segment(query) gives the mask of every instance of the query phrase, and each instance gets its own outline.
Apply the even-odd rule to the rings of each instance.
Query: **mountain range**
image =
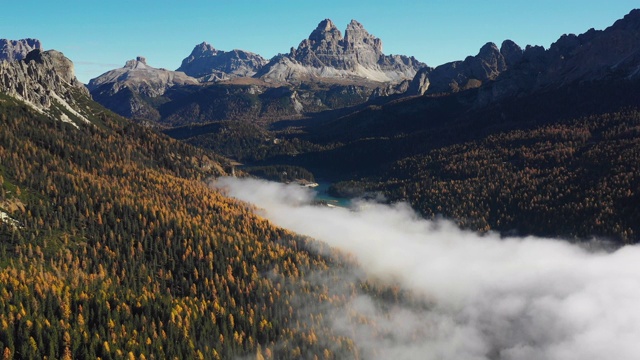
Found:
[[[636,48],[638,13],[633,11],[606,30],[592,30],[580,35],[564,35],[548,48],[527,45],[524,49],[510,40],[505,40],[499,48],[493,43],[484,44],[477,55],[431,68],[409,56],[383,54],[381,40],[368,33],[362,25],[354,20],[349,23],[343,36],[331,20],[325,19],[295,48],[268,61],[256,54],[240,50],[221,51],[206,43],[198,44],[176,72],[145,65],[142,71],[134,59],[123,68],[113,70],[91,80],[89,87],[93,97],[104,105],[124,116],[146,120],[165,126],[185,125],[176,117],[191,116],[193,124],[239,118],[223,109],[199,111],[203,105],[199,99],[209,92],[213,82],[225,93],[240,94],[232,100],[237,110],[268,121],[278,118],[300,118],[316,112],[361,104],[378,97],[427,95],[438,96],[476,88],[483,88],[476,101],[486,104],[496,100],[578,81],[591,81],[609,77],[638,76]],[[271,105],[275,102],[282,104],[276,110]],[[274,92],[272,88],[288,89]],[[250,101],[241,98],[252,97]]]
[[[304,112],[312,112],[349,106],[364,102],[372,96],[387,95],[406,90],[409,81],[424,64],[411,57],[399,55],[385,55],[382,51],[382,41],[367,32],[361,24],[353,19],[346,28],[344,37],[330,19],[324,19],[296,49],[292,48],[288,54],[279,54],[269,61],[256,54],[241,50],[222,51],[205,42],[197,45],[176,71],[157,69],[147,65],[141,70],[130,60],[123,68],[110,71],[90,81],[88,86],[94,98],[105,106],[124,116],[147,120],[163,125],[176,124],[173,113],[184,96],[199,97],[193,93],[207,93],[212,85],[225,88],[225,92],[247,95],[267,94],[266,106],[258,97],[248,103],[236,97],[235,102],[253,116],[263,114],[267,120],[273,118],[273,109],[269,104],[277,102],[282,104],[276,112],[278,117],[295,117]],[[224,115],[207,115],[218,111],[206,111],[193,116],[196,123],[219,120],[224,120]],[[197,88],[181,89],[199,83],[203,85]],[[274,92],[273,88],[287,89]],[[190,114],[193,109],[186,109]],[[162,106],[173,109],[166,110]]]
[[[584,82],[602,80],[610,78],[629,79],[640,76],[640,56],[637,44],[640,34],[640,11],[634,10],[605,30],[591,29],[581,35],[567,34],[563,35],[547,49],[540,46],[528,46],[523,50],[516,44],[509,40],[504,41],[499,50],[493,42],[485,44],[476,56],[469,56],[465,60],[452,62],[439,66],[434,69],[422,68],[413,80],[411,94],[431,94],[452,93],[467,89],[480,87],[484,84],[492,84],[483,88],[478,100],[486,103],[502,98],[552,87],[558,87],[576,82]]]

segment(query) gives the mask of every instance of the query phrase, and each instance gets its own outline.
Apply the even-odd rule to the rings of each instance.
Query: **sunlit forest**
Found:
[[[330,292],[326,283],[308,282],[308,275],[316,273],[340,283],[340,268],[352,266],[352,260],[338,260],[307,251],[310,241],[273,226],[253,214],[251,208],[207,187],[207,179],[226,173],[226,160],[129,122],[101,108],[95,109],[92,125],[74,126],[50,119],[3,95],[0,99],[0,210],[9,217],[0,222],[0,350],[4,359],[146,358],[151,359],[229,359],[243,355],[259,359],[337,358],[358,357],[352,339],[333,333],[321,314],[322,304],[347,301],[348,294],[363,290],[362,285],[347,283],[346,296]],[[301,314],[294,305],[309,302],[317,305]]]

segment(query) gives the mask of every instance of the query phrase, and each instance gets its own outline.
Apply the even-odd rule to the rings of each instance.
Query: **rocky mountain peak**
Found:
[[[60,79],[67,83],[84,90],[84,86],[75,78],[75,70],[73,62],[58,51],[54,50],[43,51],[40,49],[35,49],[27,54],[23,60],[26,63],[34,62],[46,68],[52,68]]]
[[[142,56],[137,56],[136,59],[128,60],[125,64],[124,68],[131,69],[144,69],[148,67],[146,60],[146,58]]]
[[[498,76],[509,68],[510,60],[514,65],[517,61],[518,57],[522,58],[522,52],[520,49],[520,55],[517,55],[519,47],[514,42],[505,42],[502,46],[504,53],[508,53],[509,59],[508,62],[502,52],[494,42],[489,42],[483,45],[476,56],[469,56],[463,61],[455,61],[441,65],[433,69],[427,68],[421,69],[413,80],[409,89],[409,94],[439,93],[450,93],[468,89],[480,87],[485,83],[495,80]]]
[[[27,39],[15,40],[0,39],[0,61],[13,61],[20,60],[24,59],[27,54],[33,50],[38,49],[43,49],[40,40],[29,38],[25,38]]]
[[[477,56],[469,56],[463,61],[457,61],[439,66],[434,69],[425,69],[418,73],[412,83],[409,94],[438,93],[450,93],[472,88],[482,87],[478,94],[478,104],[484,104],[502,98],[570,84],[578,82],[591,82],[606,79],[636,79],[640,77],[640,12],[637,8],[604,30],[591,29],[580,35],[564,34],[547,49],[541,46],[527,45],[524,50],[511,40],[505,40],[498,51],[494,43],[489,43],[482,47]]]
[[[108,91],[114,94],[125,88],[131,89],[146,96],[153,97],[160,96],[169,88],[175,85],[194,85],[198,83],[195,79],[188,76],[181,72],[176,72],[152,67],[147,64],[146,58],[139,56],[136,59],[127,61],[124,67],[107,72],[91,80],[88,85],[92,94],[95,90]]]
[[[506,40],[501,43],[500,54],[504,57],[507,67],[511,67],[518,63],[522,59],[523,51],[521,47],[511,40]]]
[[[394,56],[387,56],[382,53],[382,41],[367,32],[362,24],[355,20],[351,20],[346,29],[344,38],[333,22],[329,19],[323,19],[309,37],[300,43],[297,49],[292,49],[288,54],[277,56],[256,75],[266,81],[277,81],[282,82],[307,80],[313,78],[329,79],[333,78],[350,79],[354,81],[397,82],[412,78],[418,69],[426,65],[415,59],[400,55]]]
[[[238,77],[248,77],[252,76],[263,66],[267,63],[267,60],[257,54],[242,50],[235,49],[231,51],[216,50],[213,46],[206,42],[203,42],[195,46],[193,50],[189,56],[183,60],[181,65],[177,70],[196,78],[203,82],[225,80]]]
[[[347,26],[347,30],[354,29],[364,29],[363,25],[361,23],[354,19],[353,18]]]
[[[367,32],[361,23],[360,23],[355,20],[351,20],[347,27],[345,31],[344,45],[346,50],[353,49],[357,47],[368,47],[372,49],[375,53],[382,54],[382,41]]]
[[[342,40],[342,35],[340,31],[330,19],[325,19],[319,23],[317,27],[310,35],[308,39],[313,43],[321,43],[323,40],[328,41],[337,41]]]
[[[500,52],[496,44],[492,42],[487,43],[481,47],[477,56],[484,59],[491,57],[494,57],[495,55],[500,53]]]
[[[478,54],[473,61],[469,62],[472,69],[473,77],[481,81],[492,80],[496,78],[499,74],[507,69],[507,66],[504,58],[495,43],[491,42],[487,42],[480,50]]]
[[[189,57],[183,60],[183,64],[190,59],[192,60],[198,58],[217,55],[220,52],[214,48],[214,46],[206,42],[202,42],[194,47]]]
[[[308,39],[302,41],[298,48],[299,51],[303,51],[303,49],[308,48],[315,52],[335,52],[341,45],[343,38],[340,31],[330,19],[325,19],[319,23],[316,29],[309,35]]]
[[[127,117],[151,119],[158,116],[157,111],[149,107],[137,94],[152,98],[163,95],[170,88],[177,86],[186,86],[199,84],[197,80],[181,72],[152,67],[147,64],[146,58],[139,56],[135,59],[127,61],[124,67],[109,71],[90,81],[88,87],[94,99],[119,114]]]

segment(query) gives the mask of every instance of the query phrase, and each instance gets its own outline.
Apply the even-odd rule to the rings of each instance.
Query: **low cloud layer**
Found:
[[[399,307],[380,312],[370,298],[363,296],[352,301],[349,306],[373,319],[386,335],[382,339],[366,326],[349,322],[347,316],[336,316],[332,323],[335,329],[351,335],[366,354],[382,359],[638,359],[640,352],[640,247],[628,246],[611,253],[591,252],[560,240],[533,238],[501,238],[495,234],[481,235],[459,229],[447,221],[425,221],[404,204],[390,206],[364,202],[356,204],[357,210],[312,206],[313,192],[297,186],[246,179],[224,178],[217,181],[216,187],[225,189],[229,195],[256,205],[263,216],[280,226],[311,237],[355,255],[367,275],[409,291],[430,304],[429,309],[419,310]],[[350,309],[335,309],[347,313]]]

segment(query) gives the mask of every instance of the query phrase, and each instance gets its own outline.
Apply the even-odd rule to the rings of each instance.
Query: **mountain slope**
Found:
[[[169,89],[175,86],[199,85],[197,80],[181,72],[155,68],[147,65],[145,57],[137,57],[136,59],[127,61],[124,67],[109,71],[90,81],[88,87],[94,99],[110,109],[123,116],[151,120],[157,120],[159,116],[153,106],[148,103],[147,99],[160,97]]]

